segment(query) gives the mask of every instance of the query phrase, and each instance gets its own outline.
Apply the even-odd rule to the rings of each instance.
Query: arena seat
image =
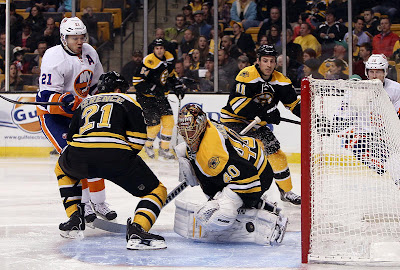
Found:
[[[106,8],[119,8],[123,10],[124,10],[126,5],[126,1],[124,0],[104,0],[103,3],[103,9]]]
[[[251,27],[249,28],[244,32],[251,35],[254,42],[257,42],[258,32],[259,34],[260,27]]]
[[[16,9],[22,9],[26,10],[26,8],[31,7],[31,1],[29,0],[15,0],[14,2]]]
[[[80,10],[82,11],[87,7],[92,7],[93,11],[96,12],[100,12],[102,8],[102,0],[81,0],[80,3]]]
[[[108,22],[97,22],[97,32],[99,40],[100,41],[102,42],[111,40],[111,36],[110,25]]]
[[[103,12],[110,13],[114,14],[113,15],[113,28],[115,29],[119,29],[121,27],[122,23],[122,12],[121,8],[105,8],[104,7]]]
[[[22,16],[24,18],[22,19],[27,19],[29,15],[29,13],[27,12],[15,12],[18,14]]]

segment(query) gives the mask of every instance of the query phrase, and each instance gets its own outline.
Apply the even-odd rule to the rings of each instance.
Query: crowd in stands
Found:
[[[286,29],[287,42],[282,42],[282,17],[280,0],[218,0],[218,33],[214,33],[213,0],[194,0],[187,3],[175,18],[174,25],[168,25],[156,29],[153,38],[164,38],[167,42],[166,49],[174,55],[179,76],[191,91],[213,92],[214,74],[214,54],[218,53],[218,92],[229,92],[239,71],[245,66],[254,64],[256,60],[256,49],[262,44],[273,44],[278,52],[282,54],[282,46],[286,46],[287,60],[287,74],[295,87],[299,87],[302,78],[308,74],[327,79],[347,78],[349,73],[349,60],[353,63],[353,73],[365,78],[364,64],[369,55],[377,53],[385,54],[391,64],[388,77],[397,81],[397,73],[400,69],[400,46],[399,37],[392,29],[394,23],[396,31],[400,31],[400,0],[386,1],[371,0],[365,1],[353,0],[353,22],[347,22],[347,0],[287,0]],[[26,10],[30,14],[25,19],[16,12],[15,4],[11,3],[10,8],[11,21],[10,54],[18,74],[39,74],[41,59],[45,50],[60,43],[58,23],[60,19],[45,15],[49,12],[70,11],[72,1],[44,0],[32,0]],[[91,45],[98,46],[101,41],[98,35],[96,14],[93,8],[87,6],[82,12],[81,18],[87,27]],[[0,11],[0,72],[4,74],[5,40],[5,10],[2,4]],[[131,61],[120,71],[127,76],[131,76],[144,56],[141,52],[136,50]],[[347,23],[353,24],[353,47],[349,48]],[[141,1],[129,0],[130,12],[136,12]],[[215,36],[218,36],[218,51],[214,52]],[[281,71],[284,59],[280,57],[277,69]],[[348,49],[353,51],[353,59],[348,59]],[[151,44],[147,50],[152,51]]]
[[[347,79],[349,72],[349,61],[352,61],[353,73],[365,78],[365,62],[372,53],[384,53],[392,65],[389,71],[388,77],[397,80],[396,66],[400,70],[400,51],[399,36],[391,30],[392,23],[399,23],[400,8],[399,1],[353,1],[353,39],[353,47],[349,49],[347,0],[287,0],[286,33],[287,74],[295,87],[300,87],[302,77],[311,75],[315,78],[332,79]],[[239,70],[256,62],[256,50],[260,45],[267,44],[274,45],[280,55],[285,44],[282,40],[282,25],[281,0],[219,0],[218,5],[218,34],[219,38],[218,51],[218,92],[229,92]],[[213,1],[191,0],[182,9],[182,13],[176,16],[174,26],[157,29],[155,38],[163,38],[168,41],[168,49],[176,58],[176,69],[179,77],[184,78],[188,87],[193,91],[213,91],[214,52]],[[284,60],[281,54],[277,60],[277,70],[282,70]],[[353,51],[353,59],[348,59],[348,49]]]

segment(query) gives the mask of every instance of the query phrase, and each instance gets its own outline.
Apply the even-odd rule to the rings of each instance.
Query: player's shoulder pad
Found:
[[[165,51],[164,56],[166,57],[166,61],[168,61],[169,62],[174,60],[174,56],[170,53],[171,52]]]
[[[93,53],[97,55],[97,51],[89,44],[87,43],[83,43],[83,48],[82,46],[83,50],[81,50],[85,53]]]
[[[225,144],[225,138],[209,120],[208,123],[209,125],[206,130],[202,140],[198,151],[196,155],[196,164],[202,172],[202,173],[208,177],[216,176],[216,175],[220,174],[225,167],[229,159],[229,154]]]
[[[143,59],[143,63],[147,68],[152,69],[156,69],[162,63],[160,59],[157,58],[154,54],[155,53],[152,53],[148,55]]]
[[[64,50],[61,45],[56,45],[46,50],[46,51],[43,57],[41,66],[43,67],[47,67],[58,66],[65,60],[65,54]]]
[[[244,83],[254,83],[260,81],[264,81],[261,77],[258,71],[254,65],[252,65],[241,70],[237,76],[236,77],[236,81]]]
[[[274,72],[273,70],[271,81],[270,79],[270,84],[273,85],[282,85],[282,86],[286,85],[290,85],[292,83],[290,79],[289,78],[285,76],[281,73],[275,70]]]

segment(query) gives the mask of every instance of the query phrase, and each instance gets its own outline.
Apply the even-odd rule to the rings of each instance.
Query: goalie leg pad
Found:
[[[210,231],[199,224],[195,217],[195,213],[199,206],[193,203],[181,201],[177,199],[175,202],[176,208],[175,212],[174,231],[178,234],[188,239],[192,239],[203,242],[235,242],[254,243],[262,245],[269,245],[275,242],[281,242],[285,233],[288,220],[287,218],[280,215],[279,216],[263,209],[247,209],[241,208],[238,210],[238,214],[232,226],[228,229],[221,231]]]

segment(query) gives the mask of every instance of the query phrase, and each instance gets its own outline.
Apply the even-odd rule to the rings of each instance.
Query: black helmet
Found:
[[[259,58],[259,59],[263,56],[272,56],[277,57],[278,54],[273,45],[261,45],[257,51],[257,58]]]
[[[109,71],[109,72],[102,74],[99,79],[98,84],[98,92],[101,93],[107,93],[112,92],[116,89],[120,89],[122,93],[127,93],[125,92],[129,89],[129,85],[128,83],[122,75],[115,71]]]
[[[158,38],[153,41],[153,46],[155,47],[157,46],[161,46],[165,47],[165,42],[162,38]]]

